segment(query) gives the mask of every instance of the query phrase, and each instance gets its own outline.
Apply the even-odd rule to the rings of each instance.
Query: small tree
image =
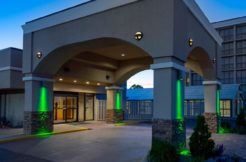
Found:
[[[143,86],[142,85],[134,84],[129,88],[132,89],[143,89]]]
[[[241,109],[240,112],[237,117],[236,121],[237,129],[238,133],[243,134],[245,134],[246,132],[246,125],[245,114],[243,109]]]
[[[211,138],[211,134],[209,131],[208,126],[205,120],[205,117],[203,116],[198,116],[197,119],[197,124],[192,135],[191,135],[189,144],[190,148],[191,155],[196,158],[208,159],[208,158],[213,156],[213,151],[215,147],[215,143],[214,142]]]

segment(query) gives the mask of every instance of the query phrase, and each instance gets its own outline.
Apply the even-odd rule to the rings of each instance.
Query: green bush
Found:
[[[245,114],[243,109],[241,109],[240,112],[237,117],[236,122],[237,127],[236,130],[237,128],[237,133],[242,134],[246,134],[246,125]]]
[[[152,146],[152,147],[149,153],[148,158],[148,162],[177,162],[179,160],[179,156],[177,151],[175,147],[171,144],[165,141],[164,141],[157,139],[153,139]]]
[[[213,156],[213,151],[215,147],[215,143],[214,142],[211,138],[211,134],[209,131],[208,126],[205,120],[205,117],[203,116],[198,116],[197,119],[197,124],[192,135],[191,135],[189,144],[191,155],[196,158],[201,159],[207,159]]]

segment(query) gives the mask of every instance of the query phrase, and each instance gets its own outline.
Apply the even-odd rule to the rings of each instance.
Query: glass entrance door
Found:
[[[94,119],[94,95],[92,94],[85,94],[85,107],[84,105],[85,109],[85,114],[84,112],[85,116],[85,121],[95,120]]]
[[[78,110],[78,97],[76,96],[72,96],[66,95],[60,94],[62,95],[55,95],[54,98],[54,122],[57,123],[72,122],[77,121],[78,117],[77,118]]]

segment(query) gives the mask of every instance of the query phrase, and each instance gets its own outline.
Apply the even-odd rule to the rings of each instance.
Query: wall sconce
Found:
[[[213,62],[214,65],[217,61],[216,58],[213,58],[212,62]]]
[[[41,53],[43,52],[38,51],[36,54],[37,58],[40,59],[41,59],[43,54]]]
[[[141,32],[136,32],[135,35],[135,39],[139,41],[143,38],[143,33]]]
[[[191,38],[189,38],[188,43],[190,47],[192,47],[194,43],[194,40]]]

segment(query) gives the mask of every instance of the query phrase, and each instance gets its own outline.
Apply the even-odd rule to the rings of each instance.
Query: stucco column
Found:
[[[173,144],[179,148],[183,148],[186,144],[186,138],[184,118],[184,74],[185,68],[183,65],[177,64],[173,62],[169,62],[165,63],[160,63],[152,65],[151,67],[154,71],[154,109],[153,118],[152,135],[152,139],[159,139],[164,140]]]
[[[123,88],[116,86],[112,86],[110,87],[106,87],[107,95],[107,100],[106,121],[108,123],[114,123],[118,122],[123,121],[123,93]]]
[[[31,75],[29,76],[25,76],[22,81],[25,81],[25,99],[24,120],[24,132],[26,135],[37,134],[49,133],[53,131],[53,80],[49,78],[38,77],[36,76]]]
[[[210,132],[215,133],[216,133],[219,131],[220,117],[220,82],[216,81],[205,81],[203,82],[204,88],[204,98],[205,110],[204,115],[209,128]]]

